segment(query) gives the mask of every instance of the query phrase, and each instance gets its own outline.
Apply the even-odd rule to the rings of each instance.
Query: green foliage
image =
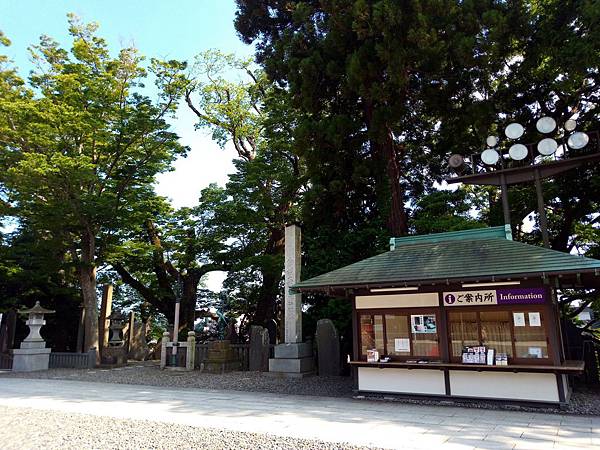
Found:
[[[485,224],[470,215],[470,206],[467,200],[467,193],[463,190],[457,190],[455,191],[436,191],[420,197],[415,208],[412,222],[413,222],[416,234],[427,234],[486,227]]]
[[[227,260],[232,269],[224,283],[224,293],[229,313],[243,316],[242,330],[251,323],[266,324],[275,317],[277,303],[281,296],[281,282],[283,266],[283,240],[285,224],[299,217],[299,203],[302,190],[305,186],[304,169],[298,157],[291,150],[295,140],[290,131],[295,127],[294,110],[289,103],[286,92],[268,83],[263,72],[254,68],[250,61],[243,61],[217,51],[208,51],[199,56],[193,69],[193,78],[186,93],[187,104],[198,117],[197,127],[211,128],[215,140],[222,146],[231,143],[240,157],[234,161],[236,172],[231,175],[225,189],[212,186],[202,192],[199,208],[205,211],[213,211],[212,224],[224,232],[228,239]]]
[[[271,79],[289,92],[289,102],[297,111],[294,150],[306,164],[310,188],[303,200],[307,277],[330,270],[383,250],[388,236],[414,231],[421,233],[466,228],[485,222],[494,226],[502,223],[499,193],[493,188],[467,188],[464,194],[431,193],[433,183],[448,175],[446,163],[449,153],[478,154],[485,136],[500,133],[509,121],[520,121],[528,131],[523,142],[536,142],[535,121],[542,115],[553,115],[560,125],[576,113],[583,128],[598,129],[600,43],[598,27],[600,8],[594,1],[571,2],[427,1],[398,2],[389,0],[267,1],[260,2],[239,0],[235,26],[246,43],[255,43],[257,60]],[[598,167],[588,166],[544,183],[553,249],[597,252],[598,208]],[[514,236],[530,243],[541,243],[538,223],[530,234],[521,225],[522,220],[536,212],[536,198],[531,186],[516,186],[510,192]],[[479,214],[474,221],[467,212],[472,206]]]
[[[153,189],[156,174],[170,169],[171,162],[188,150],[177,142],[177,136],[170,131],[166,119],[173,116],[178,100],[183,94],[186,82],[182,74],[185,63],[152,60],[148,70],[141,66],[143,59],[134,48],[125,48],[115,57],[110,55],[105,41],[96,34],[97,24],[82,24],[75,16],[69,15],[69,32],[72,38],[72,48],[68,52],[50,37],[42,36],[38,45],[30,48],[35,67],[26,86],[17,78],[3,71],[0,101],[0,174],[0,182],[4,188],[11,215],[27,222],[31,228],[45,232],[49,239],[61,239],[68,243],[70,260],[77,265],[84,302],[89,311],[87,337],[89,346],[94,345],[96,304],[95,272],[114,240],[116,232],[138,224],[153,211],[156,200]],[[149,72],[155,80],[158,97],[155,102],[139,92]]]

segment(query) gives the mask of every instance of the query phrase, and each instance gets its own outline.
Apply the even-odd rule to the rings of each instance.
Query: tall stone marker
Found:
[[[285,232],[285,274],[284,343],[276,346],[274,352],[275,357],[269,360],[269,371],[283,376],[296,377],[301,377],[312,374],[314,364],[311,344],[302,342],[302,328],[301,293],[290,293],[290,287],[300,281],[301,257],[301,229],[297,224],[287,225]]]
[[[284,328],[284,339],[285,343],[298,343],[302,342],[302,334],[301,293],[290,293],[290,286],[300,281],[301,265],[301,230],[299,226],[295,225],[288,225],[285,230],[285,290],[284,317],[285,321]]]
[[[321,376],[336,376],[340,375],[341,362],[340,351],[340,342],[338,334],[333,322],[329,319],[320,319],[317,323],[316,336],[318,359],[318,374]]]
[[[30,330],[29,335],[25,338],[21,344],[20,349],[13,349],[13,365],[12,370],[16,372],[27,372],[43,370],[47,370],[49,365],[50,348],[46,348],[46,344],[40,334],[41,327],[45,325],[44,314],[54,313],[55,311],[46,309],[40,306],[39,301],[36,301],[35,306],[28,310],[24,310],[18,311],[22,314],[26,314],[29,316],[26,322]]]

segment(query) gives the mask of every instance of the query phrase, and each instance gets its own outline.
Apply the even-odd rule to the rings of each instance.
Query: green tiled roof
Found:
[[[503,227],[494,227],[486,229],[471,230],[422,236],[413,236],[393,239],[392,250],[301,282],[291,287],[298,289],[368,285],[451,280],[515,276],[551,275],[564,273],[595,272],[600,276],[600,260],[592,259],[513,241],[506,234]]]
[[[430,243],[437,242],[461,240],[492,239],[490,238],[512,239],[512,233],[509,226],[498,226],[494,227],[482,228],[423,235],[416,235],[390,239],[390,250],[406,245],[410,245],[416,243],[428,242]]]

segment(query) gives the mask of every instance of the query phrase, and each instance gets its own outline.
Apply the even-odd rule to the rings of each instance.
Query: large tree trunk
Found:
[[[274,318],[274,314],[277,296],[279,292],[279,285],[281,280],[283,268],[279,265],[274,266],[268,263],[262,270],[262,283],[256,310],[252,323],[257,325],[264,326]],[[265,255],[270,256],[275,256],[283,254],[284,246],[284,229],[272,229],[265,250]]]
[[[188,275],[182,277],[182,292],[180,308],[180,329],[186,329],[191,332],[194,329],[195,315],[197,299],[197,290],[199,279],[197,276],[188,273]]]
[[[400,236],[408,234],[408,221],[406,209],[404,203],[404,193],[400,184],[401,180],[400,169],[398,161],[398,156],[396,152],[396,145],[394,141],[392,132],[388,129],[384,134],[383,139],[383,143],[381,146],[381,155],[386,168],[386,172],[389,184],[390,196],[390,208],[387,220],[388,230],[391,236]]]
[[[85,311],[84,334],[84,350],[86,351],[96,347],[98,351],[97,355],[99,355],[98,335],[98,311],[96,287],[95,245],[95,236],[89,227],[88,227],[81,237],[82,248],[81,259],[81,263],[79,269],[79,276],[82,292],[83,304]]]
[[[400,236],[408,234],[408,217],[404,202],[404,194],[401,184],[401,170],[398,162],[397,147],[392,132],[386,124],[374,122],[374,106],[372,100],[365,100],[364,111],[365,122],[370,135],[370,143],[372,155],[378,162],[379,170],[376,174],[379,208],[387,213],[386,219],[389,236]]]

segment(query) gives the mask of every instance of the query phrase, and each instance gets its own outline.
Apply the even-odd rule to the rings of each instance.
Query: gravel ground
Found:
[[[231,372],[223,374],[209,374],[209,373],[161,370],[156,362],[144,362],[142,363],[130,363],[127,367],[111,369],[89,369],[84,370],[68,369],[52,369],[45,371],[26,373],[20,373],[0,372],[0,376],[41,379],[56,379],[127,384],[137,384],[178,388],[221,389],[256,392],[264,392],[299,395],[307,395],[337,397],[347,397],[352,395],[352,380],[348,377],[319,377],[313,376],[302,379],[289,379],[258,372]]]
[[[126,420],[82,414],[70,414],[52,411],[0,406],[0,446],[1,450],[44,449],[154,449],[190,448],[215,450],[228,449],[325,449],[363,449],[368,447],[358,447],[343,443],[330,443],[320,441],[214,429],[140,420]]]
[[[350,377],[309,377],[302,379],[289,379],[256,372],[232,372],[224,374],[210,374],[197,371],[189,372],[177,372],[160,369],[157,362],[148,361],[139,363],[131,363],[127,367],[112,369],[95,369],[87,370],[65,369],[52,369],[44,372],[22,373],[0,372],[0,377],[14,377],[44,379],[57,379],[125,384],[135,384],[181,388],[222,389],[255,392],[266,392],[299,395],[308,395],[338,397],[353,397],[353,384]],[[412,399],[402,398],[385,395],[369,395],[368,399],[440,406],[459,406],[472,408],[501,409],[581,415],[600,415],[600,387],[594,388],[578,387],[572,395],[570,403],[564,411],[554,408],[535,408],[482,401],[469,400],[468,402]]]

